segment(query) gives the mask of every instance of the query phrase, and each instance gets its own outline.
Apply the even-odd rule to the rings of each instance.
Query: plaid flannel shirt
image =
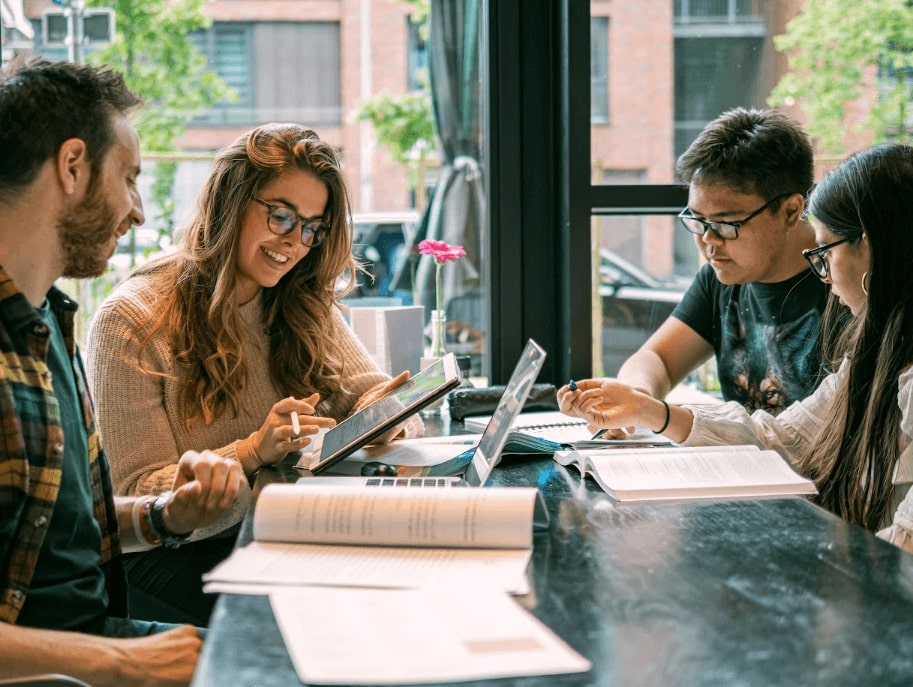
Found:
[[[50,331],[39,315],[0,265],[0,450],[0,621],[14,624],[25,601],[58,494],[62,472],[64,439],[58,403],[53,391],[47,361]],[[74,318],[78,305],[55,287],[48,294],[48,300],[61,328],[73,365],[73,371],[87,434],[94,512],[102,533],[101,562],[109,595],[108,615],[126,616],[126,588],[109,467],[99,442],[81,358],[74,340]]]

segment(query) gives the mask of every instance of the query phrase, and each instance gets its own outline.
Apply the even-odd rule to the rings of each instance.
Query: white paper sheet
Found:
[[[487,588],[517,594],[527,594],[529,589],[526,571],[531,555],[529,549],[492,550],[342,546],[253,542],[234,550],[230,557],[202,577],[205,582],[266,585],[322,585],[351,587],[412,588],[438,586],[453,590],[464,590],[469,579],[474,587]]]
[[[303,682],[317,684],[394,684],[449,681],[527,675],[541,675],[589,671],[591,663],[570,648],[548,628],[504,594],[473,584],[469,593],[439,590],[391,590],[294,588],[270,594],[274,612],[295,669]]]

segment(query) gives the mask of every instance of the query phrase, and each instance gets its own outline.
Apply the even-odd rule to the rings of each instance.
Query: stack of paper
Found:
[[[409,489],[274,483],[260,491],[254,517],[254,542],[239,549],[204,577],[207,592],[268,593],[291,659],[302,682],[326,684],[379,684],[446,681],[587,671],[591,665],[509,596],[529,592],[525,573],[531,556],[535,488],[490,488]],[[390,645],[401,655],[406,647],[409,660],[391,660]]]

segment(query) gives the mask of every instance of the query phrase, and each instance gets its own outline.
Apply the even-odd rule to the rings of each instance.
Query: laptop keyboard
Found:
[[[466,482],[452,480],[439,477],[422,477],[412,478],[378,477],[365,480],[366,486],[375,486],[416,487],[455,487],[464,486]]]

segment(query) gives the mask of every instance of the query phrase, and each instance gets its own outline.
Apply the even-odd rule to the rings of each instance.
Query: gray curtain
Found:
[[[443,297],[445,305],[450,299],[479,299],[481,260],[481,228],[484,214],[484,196],[482,174],[480,166],[479,61],[478,47],[480,0],[432,0],[429,21],[429,66],[434,118],[439,136],[441,161],[440,176],[431,194],[426,216],[424,237],[464,246],[468,256],[443,267]],[[426,314],[434,307],[435,264],[431,258],[423,256],[418,265],[417,280]],[[485,325],[479,321],[466,323],[481,328]],[[473,307],[472,312],[479,313],[480,307]]]

